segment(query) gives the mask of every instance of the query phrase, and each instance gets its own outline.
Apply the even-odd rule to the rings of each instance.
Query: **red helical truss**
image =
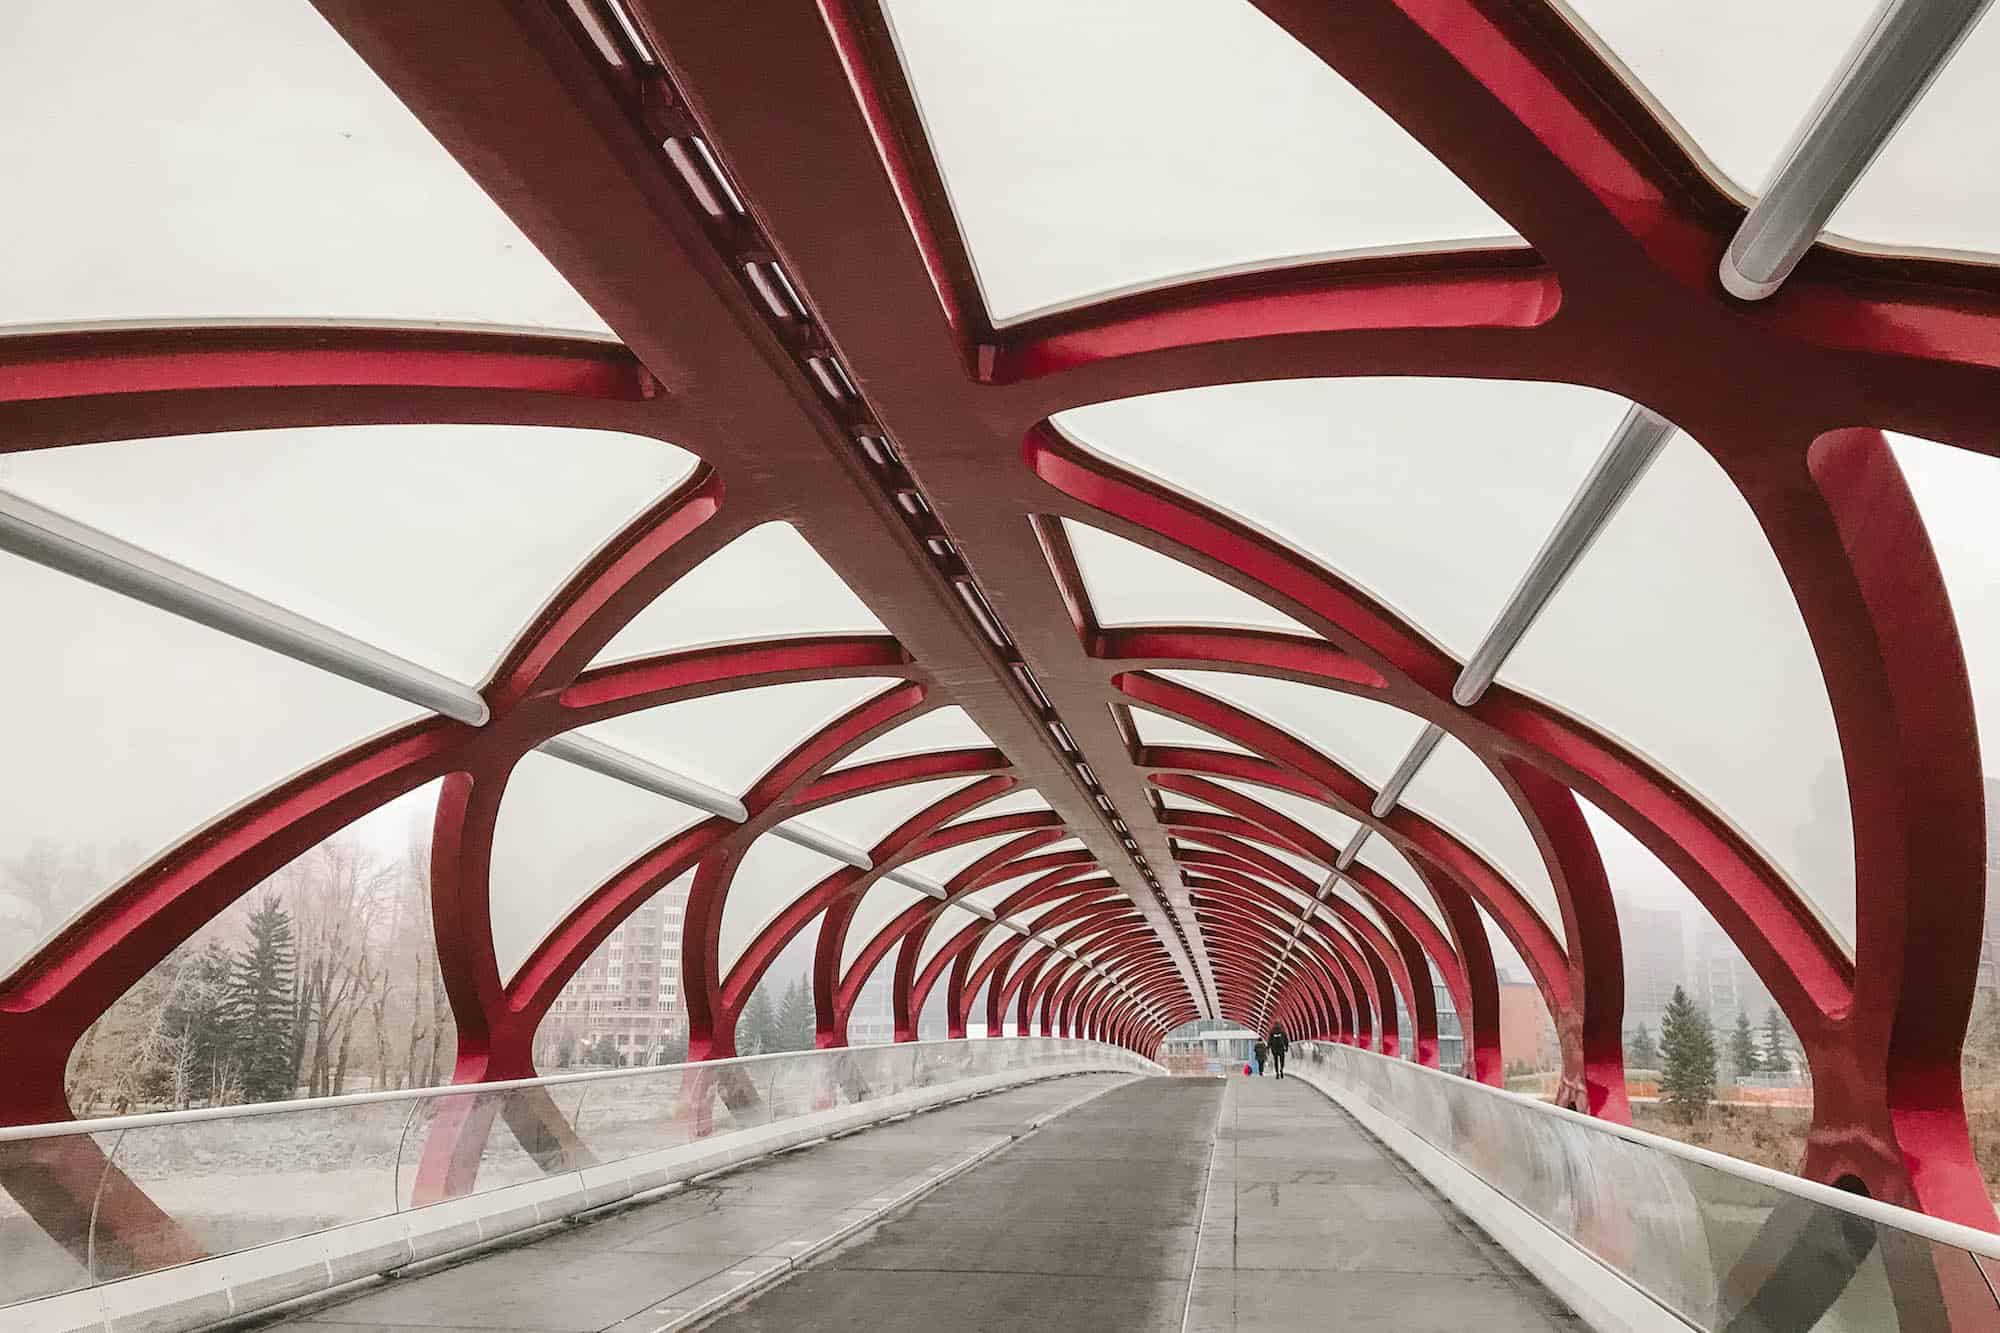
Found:
[[[672,441],[704,465],[552,596],[485,685],[486,726],[425,719],[334,757],[224,817],[138,872],[0,986],[0,1044],[10,1056],[0,1121],[64,1119],[63,1064],[84,1028],[179,943],[287,862],[382,803],[441,778],[432,871],[440,955],[459,1033],[458,1082],[528,1075],[534,1031],[563,985],[626,914],[691,871],[682,974],[696,1060],[732,1053],[737,1015],[778,952],[812,928],[820,1043],[838,1046],[863,981],[891,965],[898,1040],[942,981],[951,1027],[1088,1035],[1152,1051],[1172,1024],[1207,1013],[1438,1061],[1433,974],[1461,1016],[1469,1077],[1499,1079],[1497,988],[1482,912],[1526,961],[1561,1032],[1567,1104],[1623,1118],[1623,964],[1609,884],[1576,798],[1586,797],[1672,869],[1754,966],[1807,1048],[1816,1100],[1803,1173],[1976,1226],[1996,1225],[1970,1146],[1958,1075],[1982,913],[1983,809],[1970,688],[1935,556],[1882,428],[1996,453],[2000,294],[1988,269],[1814,250],[1777,298],[1749,308],[1723,295],[1712,274],[1742,210],[1713,187],[1629,88],[1537,0],[1258,0],[1262,10],[1375,103],[1507,219],[1532,248],[1320,263],[1186,283],[996,329],[987,318],[881,16],[868,1],[625,0],[651,54],[631,50],[595,0],[315,0],[318,9],[615,330],[620,345],[512,333],[261,327],[72,332],[0,339],[0,449],[284,427],[423,422],[591,426]],[[1775,869],[1707,805],[1608,735],[1502,686],[1463,709],[1449,695],[1459,665],[1393,611],[1262,532],[1077,450],[1047,423],[1068,406],[1257,378],[1441,375],[1588,384],[1648,405],[1698,439],[1739,489],[1786,574],[1822,668],[1844,756],[1859,888],[1851,959]],[[495,822],[512,767],[534,746],[582,724],[725,691],[846,676],[896,681],[777,758],[743,797],[748,820],[710,819],[649,849],[601,883],[503,983],[494,956],[487,893]],[[1296,737],[1161,672],[1216,667],[1370,698],[1437,725],[1476,755],[1504,789],[1542,853],[1562,916],[1559,936],[1502,873],[1448,831],[1405,809],[1374,818],[1370,785]],[[890,631],[729,645],[589,669],[623,624],[734,538],[775,517],[794,524]],[[785,820],[854,796],[951,775],[970,780],[867,848],[874,864],[809,883],[726,969],[717,947],[725,903],[749,845]],[[1095,525],[1262,599],[1316,634],[1098,625],[1058,519]],[[1339,850],[1243,787],[1319,801],[1386,838],[1422,876],[1442,921],[1362,864],[1350,880],[1375,913],[1336,899],[1288,946],[1317,884],[1285,856],[1331,868]],[[950,899],[1001,886],[998,907],[1103,970],[926,898],[849,949],[856,906],[881,876],[924,856],[1004,833],[945,887]],[[963,707],[994,745],[840,767],[864,744],[945,703]],[[714,145],[748,210],[708,212],[659,147],[692,134]],[[164,1253],[180,1242],[121,1181],[100,1205],[117,1243]],[[440,1129],[424,1187],[446,1194],[476,1165],[483,1124]],[[1139,703],[1241,747],[1141,746],[1123,711]],[[780,263],[811,310],[776,320],[743,276],[750,263]],[[38,1166],[76,1191],[46,1207],[89,1208],[98,1162]],[[1053,811],[982,816],[980,807],[1029,785]],[[895,442],[886,464],[856,449],[863,433]]]

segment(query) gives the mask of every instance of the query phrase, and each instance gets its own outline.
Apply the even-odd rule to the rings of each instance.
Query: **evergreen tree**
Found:
[[[617,1068],[623,1066],[623,1059],[612,1036],[608,1034],[599,1037],[584,1053],[584,1063]]]
[[[766,985],[759,984],[739,1019],[737,1031],[737,1054],[742,1055],[754,1055],[777,1049],[776,1015]]]
[[[658,1048],[654,1064],[659,1065],[672,1065],[686,1063],[688,1056],[688,1043],[685,1031],[669,1035]]]
[[[1713,1032],[1707,1015],[1695,1006],[1682,987],[1677,986],[1663,1015],[1661,1042],[1662,1054],[1661,1093],[1678,1118],[1687,1123],[1703,1112],[1713,1099],[1716,1077],[1717,1055]]]
[[[1659,1052],[1646,1025],[1642,1023],[1628,1040],[1626,1050],[1627,1067],[1649,1070],[1658,1069]]]
[[[793,1051],[813,1049],[816,1044],[817,1023],[813,996],[807,979],[802,976],[787,987],[776,1014],[775,1027],[776,1045],[770,1049]]]
[[[224,1011],[229,992],[234,960],[214,939],[199,949],[191,941],[175,951],[157,970],[164,984],[164,992],[147,997],[148,1006],[157,1016],[156,1033],[141,1067],[136,1070],[145,1100],[181,1109],[202,1101],[215,1102],[219,1072],[230,1055]]]
[[[1762,1066],[1753,1031],[1744,1013],[1740,1010],[1730,1040],[1731,1057],[1737,1076],[1760,1072]]]
[[[254,1102],[286,1099],[295,1091],[294,1034],[295,948],[291,918],[275,895],[266,895],[246,921],[247,941],[236,957],[224,1013],[245,1100]]]
[[[1763,1027],[1763,1049],[1760,1056],[1761,1067],[1767,1072],[1786,1073],[1791,1071],[1791,1061],[1787,1048],[1783,1021],[1777,1009],[1773,1006],[1768,1012]]]

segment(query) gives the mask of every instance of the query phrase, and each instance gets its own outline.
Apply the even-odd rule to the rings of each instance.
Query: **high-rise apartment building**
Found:
[[[625,1065],[660,1063],[664,1052],[683,1050],[687,1032],[686,1009],[681,990],[681,941],[687,902],[686,887],[676,886],[660,893],[620,924],[577,972],[555,1002],[535,1042],[538,1067],[545,1069],[592,1062],[592,1053],[607,1037]]]
[[[1985,781],[1986,839],[1986,900],[1981,952],[1975,988],[2000,1001],[2000,779],[1990,777]]]
[[[1687,976],[1682,913],[1672,909],[1656,909],[1621,905],[1619,915],[1626,980],[1624,1027],[1628,1034],[1643,1023],[1657,1039],[1660,1021],[1675,987],[1684,983]]]

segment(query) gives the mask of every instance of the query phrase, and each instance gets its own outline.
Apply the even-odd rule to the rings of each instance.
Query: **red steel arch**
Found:
[[[521,635],[483,690],[494,719],[481,729],[428,718],[324,760],[161,854],[0,983],[0,1042],[15,1058],[0,1121],[65,1118],[62,1067],[79,1034],[178,942],[295,857],[385,801],[442,778],[431,867],[444,972],[460,1034],[458,1079],[526,1072],[534,1025],[577,966],[645,898],[692,867],[686,987],[705,1056],[730,1050],[735,1012],[778,947],[823,911],[814,976],[823,1041],[840,1041],[855,989],[892,947],[899,1038],[944,970],[958,1028],[982,921],[917,969],[937,908],[919,903],[838,970],[857,897],[890,866],[965,838],[955,821],[1020,781],[1046,796],[1086,852],[1040,858],[1032,906],[1122,889],[1115,929],[1073,937],[1130,991],[1074,964],[984,965],[990,1015],[1018,990],[1019,1017],[1153,1048],[1162,1022],[1223,1004],[1238,1018],[1278,1012],[1352,1040],[1394,1029],[1391,983],[1416,998],[1426,956],[1464,1016],[1473,1075],[1498,1077],[1493,967],[1476,908],[1490,912],[1535,972],[1564,1038],[1564,1097],[1596,1114],[1622,1116],[1622,960],[1605,874],[1576,803],[1585,797],[1661,859],[1726,931],[1786,1011],[1809,1053],[1817,1098],[1803,1173],[1978,1226],[1996,1223],[1969,1145],[1958,1072],[1983,906],[1983,804],[1970,691],[1952,614],[1924,526],[1880,428],[2000,455],[1990,407],[2000,383],[2000,279],[1973,264],[1814,250],[1778,297],[1750,308],[1719,293],[1711,273],[1741,214],[1582,39],[1534,5],[1490,0],[1258,0],[1259,8],[1395,120],[1507,219],[1532,246],[1201,279],[994,328],[876,9],[860,0],[774,11],[707,0],[630,0],[662,68],[606,70],[553,3],[471,0],[446,17],[426,7],[318,0],[319,9],[617,331],[623,345],[498,332],[246,327],[72,332],[0,339],[0,439],[7,450],[292,425],[503,422],[620,430],[676,442],[704,459],[694,478],[608,541]],[[1070,405],[1254,378],[1447,375],[1591,384],[1649,405],[1696,437],[1738,488],[1784,570],[1821,666],[1841,746],[1855,837],[1856,935],[1851,959],[1776,871],[1717,813],[1631,750],[1551,706],[1497,686],[1469,709],[1449,700],[1457,663],[1385,606],[1260,532],[1081,453],[1044,424]],[[746,823],[710,820],[648,851],[594,889],[504,986],[493,963],[486,878],[507,773],[538,742],[591,721],[726,690],[845,675],[902,681],[790,750],[745,794]],[[1269,675],[1378,700],[1444,728],[1493,772],[1542,852],[1562,913],[1560,939],[1491,865],[1407,809],[1373,820],[1368,785],[1285,733],[1153,673],[1202,666]],[[732,645],[586,669],[622,624],[734,537],[775,516],[795,522],[891,632]],[[950,771],[978,779],[878,842],[875,869],[811,884],[726,977],[713,956],[730,879],[750,841],[801,810]],[[1105,631],[1027,520],[1088,521],[1260,598],[1324,638],[1162,626]],[[1357,917],[1275,969],[1268,884],[1298,890],[1257,842],[1329,865],[1338,850],[1216,778],[1247,780],[1328,804],[1406,851],[1445,914],[1445,930],[1364,866],[1352,878],[1388,924],[1380,938]],[[867,401],[829,405],[798,362],[832,342],[772,327],[742,287],[735,265],[749,252],[781,254]],[[654,155],[664,117],[715,142],[755,215],[724,226],[701,216]],[[828,772],[863,743],[944,701],[966,706],[997,748]],[[935,529],[912,530],[850,443],[863,423],[889,431],[920,466]],[[1130,701],[1186,719],[1253,752],[1132,748],[1104,705]],[[1144,857],[1144,876],[1044,732],[1051,715],[1066,725]],[[1004,658],[952,590],[971,569],[933,563],[925,536],[963,548],[1016,656]],[[1153,812],[1149,789],[1194,795],[1228,813]],[[1016,660],[1044,682],[1050,717],[1010,693]],[[950,893],[969,893],[1052,837],[985,864]],[[775,85],[742,62],[752,47],[788,77]]]

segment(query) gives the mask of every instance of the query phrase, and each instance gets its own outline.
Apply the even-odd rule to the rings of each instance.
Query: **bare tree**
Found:
[[[375,926],[385,903],[394,868],[381,864],[357,841],[336,837],[320,844],[287,867],[285,891],[295,923],[298,945],[299,1044],[302,1081],[309,1096],[335,1095],[343,1091],[355,1023],[377,978]]]

